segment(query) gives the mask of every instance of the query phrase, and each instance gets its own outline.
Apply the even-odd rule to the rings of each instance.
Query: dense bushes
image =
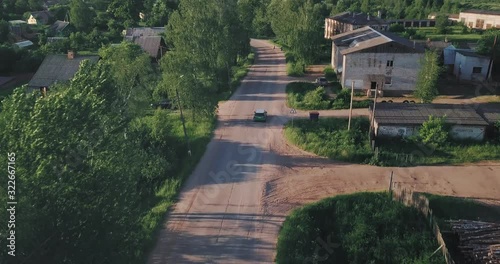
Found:
[[[318,87],[315,84],[306,82],[292,82],[287,85],[286,91],[287,95],[287,102],[289,106],[297,109],[310,110],[342,109],[348,109],[350,102],[350,90],[343,90],[339,86],[340,91],[337,95],[335,99],[330,99],[328,96],[324,87]],[[366,108],[371,104],[371,100],[367,99],[362,101],[356,100],[353,101],[353,108]],[[336,90],[335,86],[338,83],[334,83],[332,90]]]
[[[323,70],[323,72],[328,81],[332,82],[337,81],[337,76],[333,68],[329,65]]]
[[[350,131],[347,131],[348,120],[336,118],[323,118],[316,122],[312,122],[308,120],[296,120],[292,127],[289,123],[286,127],[285,135],[292,143],[306,150],[321,156],[325,156],[333,159],[345,161],[352,161],[364,163],[368,163],[372,155],[368,141],[368,133],[369,121],[365,118],[353,118]]]
[[[443,263],[443,258],[441,254],[436,254],[431,258],[433,251],[438,247],[428,228],[422,215],[415,209],[401,204],[391,200],[386,193],[361,193],[352,195],[345,195],[328,198],[316,203],[295,210],[287,218],[283,225],[278,238],[276,262],[281,263],[378,263],[420,263],[424,264]]]
[[[290,76],[299,77],[304,75],[304,66],[302,63],[296,62],[288,62],[286,65],[287,75]]]

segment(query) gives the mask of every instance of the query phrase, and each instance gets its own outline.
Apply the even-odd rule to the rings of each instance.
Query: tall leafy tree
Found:
[[[421,100],[422,103],[431,103],[435,97],[439,94],[438,92],[437,83],[441,69],[438,63],[438,57],[435,51],[427,51],[421,61],[421,67],[417,77],[416,88],[414,95]]]
[[[70,4],[70,20],[71,24],[81,31],[87,32],[92,30],[93,22],[95,16],[95,12],[88,4],[81,0],[72,0]]]
[[[169,21],[167,39],[172,49],[162,61],[162,68],[165,72],[163,90],[169,90],[169,97],[175,97],[175,90],[179,90],[183,96],[183,100],[196,112],[200,113],[211,114],[216,106],[217,94],[227,91],[230,86],[232,66],[236,64],[237,57],[246,55],[249,50],[249,43],[248,34],[238,18],[236,1],[232,0],[219,1],[213,0],[205,1],[202,6],[198,0],[184,0],[180,2],[179,9],[173,13]]]
[[[4,150],[16,152],[17,186],[22,186],[18,191],[18,203],[26,206],[15,212],[21,225],[16,226],[19,261],[27,263],[130,263],[140,239],[135,232],[140,229],[138,221],[140,194],[137,188],[143,164],[147,159],[143,152],[139,151],[136,142],[127,137],[128,121],[122,115],[119,107],[110,107],[117,96],[106,66],[83,63],[80,70],[70,84],[54,86],[44,98],[34,94],[27,96],[23,89],[17,89],[12,98],[4,100],[4,107],[0,115],[0,144]],[[1,159],[6,164],[4,154]],[[6,197],[0,196],[4,203]],[[6,217],[3,210],[1,216]]]

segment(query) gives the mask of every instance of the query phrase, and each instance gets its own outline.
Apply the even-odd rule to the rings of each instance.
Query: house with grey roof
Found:
[[[380,18],[380,11],[378,16],[372,16],[369,14],[363,13],[347,12],[343,12],[327,18],[325,20],[325,38],[329,39],[335,35],[354,30],[365,26],[369,26],[375,29],[380,30],[387,30],[390,24],[384,20]]]
[[[73,51],[68,51],[68,54],[57,54],[47,55],[38,69],[28,84],[28,87],[33,91],[47,89],[53,84],[61,82],[66,82],[72,79],[78,70],[82,61],[85,60],[89,60],[95,64],[99,59],[99,56],[89,55],[78,55]]]
[[[127,41],[132,42],[140,46],[144,51],[148,53],[153,60],[157,61],[164,55],[167,50],[167,47],[162,35],[165,31],[165,27],[142,27],[140,28],[129,28],[124,31],[124,40]]]
[[[60,37],[69,36],[70,32],[69,27],[68,27],[70,23],[66,21],[57,20],[48,29],[49,35]]]
[[[468,105],[458,104],[420,104],[398,103],[378,103],[375,108],[375,113],[373,117],[373,109],[371,112],[373,119],[373,124],[374,132],[376,137],[408,137],[416,135],[424,122],[429,120],[429,116],[440,117],[445,117],[445,121],[450,127],[450,136],[455,139],[460,139],[483,140],[485,136],[485,132],[489,124],[474,108]]]
[[[331,38],[332,42],[332,54],[331,65],[340,76],[342,88],[350,88],[354,84],[354,90],[363,92],[372,97],[377,90],[379,96],[387,95],[394,96],[411,93],[415,90],[416,79],[421,66],[420,61],[424,54],[424,47],[414,42],[385,31],[379,31],[367,26],[362,28],[336,35]]]

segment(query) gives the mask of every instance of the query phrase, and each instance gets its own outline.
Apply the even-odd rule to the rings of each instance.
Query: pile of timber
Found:
[[[452,220],[447,221],[451,226],[452,230],[459,236],[459,248],[466,259],[468,263],[487,264],[500,264],[500,223],[492,223],[479,221],[465,220]]]

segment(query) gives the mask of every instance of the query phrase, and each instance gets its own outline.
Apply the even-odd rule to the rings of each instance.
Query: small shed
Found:
[[[482,55],[477,54],[476,52],[472,51],[457,50],[456,54],[455,59],[454,75],[460,80],[477,80],[482,81],[487,79],[488,69],[490,62],[490,58]]]
[[[15,43],[14,44],[14,45],[21,49],[29,47],[33,45],[34,43],[32,41],[26,40],[27,41],[23,41]]]
[[[429,116],[441,117],[446,116],[446,123],[451,125],[450,136],[455,139],[471,139],[480,141],[484,139],[485,131],[488,124],[481,115],[478,114],[475,109],[467,105],[449,104],[419,104],[397,103],[378,103],[375,108],[374,127],[375,136],[380,137],[407,137],[418,134],[418,131],[423,123],[429,119]]]

